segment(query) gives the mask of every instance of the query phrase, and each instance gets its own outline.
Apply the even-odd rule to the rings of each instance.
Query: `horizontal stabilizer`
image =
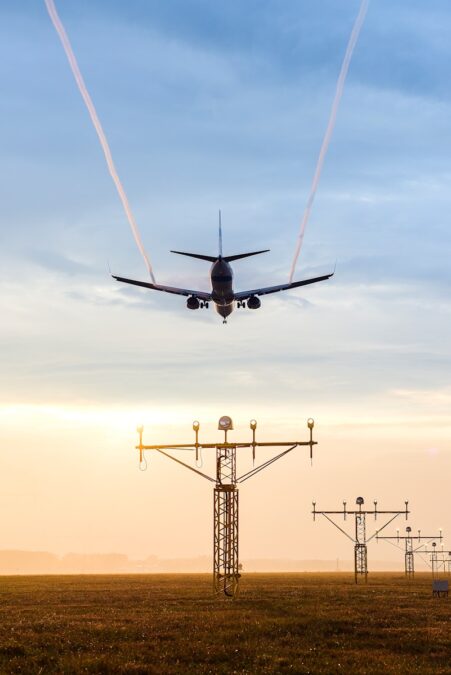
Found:
[[[173,253],[186,256],[211,262],[215,262],[217,260],[217,256],[210,256],[199,254],[184,252],[171,250],[170,252]]]
[[[239,254],[228,256],[224,256],[223,258],[226,262],[230,262],[244,258],[256,255],[267,252],[269,252],[269,249],[265,249],[267,250],[263,250],[252,252]]]

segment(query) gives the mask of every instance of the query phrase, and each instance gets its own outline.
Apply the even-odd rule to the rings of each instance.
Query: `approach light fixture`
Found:
[[[307,425],[310,430],[312,430],[314,427],[314,420],[313,418],[309,418],[307,421]]]
[[[250,429],[254,431],[257,427],[257,421],[255,419],[251,419],[250,422]]]
[[[219,420],[218,425],[218,429],[221,430],[226,431],[233,430],[233,422],[230,416],[222,416]]]

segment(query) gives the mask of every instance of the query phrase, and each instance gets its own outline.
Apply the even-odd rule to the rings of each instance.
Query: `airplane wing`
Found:
[[[154,290],[166,292],[167,293],[185,296],[193,296],[204,301],[211,301],[211,293],[200,291],[179,288],[139,281],[112,275],[115,280]]]
[[[235,300],[245,300],[252,296],[259,296],[295,288],[328,279],[333,276],[334,273],[331,274],[290,283],[273,286],[235,293]]]

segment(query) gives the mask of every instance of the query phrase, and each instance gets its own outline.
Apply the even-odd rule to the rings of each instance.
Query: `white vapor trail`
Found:
[[[80,71],[68,37],[64,27],[59,17],[53,0],[44,0],[48,12],[54,26],[59,36],[81,95],[84,101],[97,134],[103,151],[109,172],[115,185],[133,234],[137,246],[143,258],[153,283],[156,283],[151,263],[146,253],[139,229],[131,209],[127,196],[117,173],[109,146],[94,105],[86,86]]]
[[[342,95],[348,71],[353,52],[356,44],[368,9],[369,0],[362,0],[359,12],[352,30],[343,61],[340,73],[337,82],[335,94],[326,130],[320,151],[309,195],[302,219],[294,256],[291,267],[289,281],[292,282],[296,266],[302,246],[305,231],[310,215],[318,186],[323,166],[324,161],[335,125],[338,109]]]

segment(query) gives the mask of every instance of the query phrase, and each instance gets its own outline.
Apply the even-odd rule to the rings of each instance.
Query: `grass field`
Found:
[[[7,673],[289,673],[451,673],[451,599],[432,599],[430,575],[418,575],[411,584],[399,575],[373,575],[367,586],[354,586],[352,575],[344,574],[246,574],[242,581],[240,596],[233,601],[215,598],[211,592],[211,578],[206,575],[0,577],[0,673]]]

